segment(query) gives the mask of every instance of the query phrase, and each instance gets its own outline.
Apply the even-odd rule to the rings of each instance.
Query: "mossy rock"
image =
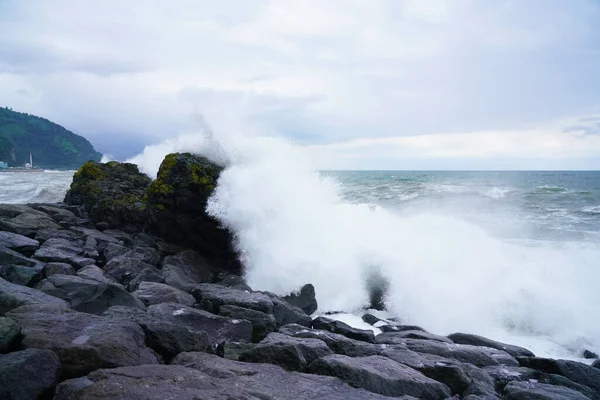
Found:
[[[89,212],[90,218],[93,222],[107,222],[112,227],[117,227],[121,228],[126,225],[143,225],[145,218],[145,211],[142,199],[151,181],[146,175],[140,173],[136,165],[127,163],[110,162],[105,164],[88,161],[74,174],[71,186],[65,197],[65,203],[73,205],[81,205]]]

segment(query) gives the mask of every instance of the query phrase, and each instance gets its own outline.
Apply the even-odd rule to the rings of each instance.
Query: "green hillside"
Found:
[[[61,169],[77,169],[88,160],[100,161],[102,155],[96,151],[88,140],[46,119],[28,114],[16,112],[8,108],[0,108],[0,161],[7,162],[11,166],[21,166],[29,161],[29,154],[32,154],[35,167]]]

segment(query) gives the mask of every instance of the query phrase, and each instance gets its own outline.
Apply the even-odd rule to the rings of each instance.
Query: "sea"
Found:
[[[377,315],[398,317],[405,323],[418,325],[434,333],[469,332],[527,347],[540,356],[581,359],[584,349],[600,353],[600,172],[545,171],[316,171],[293,161],[252,156],[232,163],[224,171],[207,210],[235,233],[236,244],[246,268],[246,277],[253,288],[285,294],[308,282],[315,285],[320,313],[340,312],[339,318],[356,326],[365,327],[359,317],[368,303],[370,279],[375,275],[385,282],[387,311]],[[58,202],[62,200],[71,182],[73,171],[46,171],[38,173],[0,173],[0,203]],[[142,155],[140,167],[145,170]]]

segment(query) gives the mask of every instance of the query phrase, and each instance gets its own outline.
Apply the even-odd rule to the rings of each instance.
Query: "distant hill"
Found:
[[[34,167],[60,169],[77,169],[88,160],[100,161],[102,154],[96,151],[88,140],[46,119],[28,114],[16,112],[8,108],[0,108],[0,161],[7,162],[11,166],[22,166],[29,161],[29,153],[33,156]]]

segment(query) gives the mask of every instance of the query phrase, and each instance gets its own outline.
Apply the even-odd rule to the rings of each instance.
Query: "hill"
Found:
[[[25,113],[19,113],[7,108],[0,108],[0,161],[7,162],[11,166],[21,166],[28,162],[30,152],[33,156],[34,167],[60,169],[77,169],[88,160],[100,161],[102,154],[96,151],[88,140],[46,119]]]

